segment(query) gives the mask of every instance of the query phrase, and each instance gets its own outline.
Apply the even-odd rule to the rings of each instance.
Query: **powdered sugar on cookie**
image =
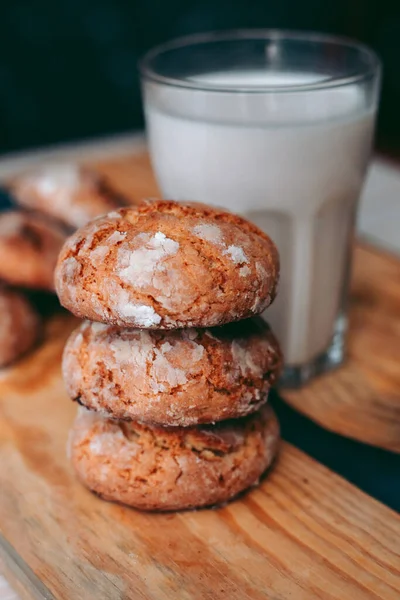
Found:
[[[157,314],[153,307],[145,305],[141,305],[130,302],[120,302],[118,306],[118,310],[120,314],[124,317],[129,317],[133,319],[137,327],[152,327],[160,323],[161,319],[160,315]]]
[[[223,244],[223,235],[221,230],[218,226],[213,224],[204,223],[198,225],[193,228],[193,233],[199,238],[212,243],[217,244]]]
[[[154,392],[163,392],[174,389],[178,386],[186,384],[188,380],[184,370],[177,367],[174,367],[168,359],[162,348],[157,350],[157,347],[154,351],[155,356],[151,366],[151,372],[152,378],[150,383]]]
[[[234,360],[239,366],[242,376],[251,375],[261,377],[263,373],[261,366],[254,363],[252,356],[252,353],[245,348],[237,341],[233,341],[231,347],[232,355]]]
[[[100,266],[104,261],[106,257],[109,253],[110,251],[110,247],[105,245],[99,245],[91,250],[90,253],[90,260],[92,264],[96,267]]]
[[[234,245],[225,245],[223,234],[220,228],[214,224],[203,223],[193,227],[192,232],[198,237],[203,240],[219,246],[223,249],[222,254],[230,257],[234,264],[242,265],[249,262],[244,250],[240,246]],[[242,269],[238,272],[242,276],[246,276],[250,274],[252,270],[248,269]]]
[[[234,245],[231,245],[227,247],[227,249],[222,253],[225,255],[229,255],[232,260],[235,264],[239,264],[248,263],[248,260],[242,248]]]
[[[68,257],[64,262],[64,271],[63,271],[65,282],[67,283],[74,279],[79,273],[81,269],[81,266],[79,262],[73,257]]]
[[[126,238],[126,232],[115,231],[114,233],[113,233],[107,238],[106,243],[111,244],[116,244],[122,241]]]
[[[128,318],[131,322],[133,326],[142,327],[153,327],[159,324],[161,319],[153,307],[145,304],[132,302],[129,291],[125,289],[114,279],[104,277],[99,283],[101,293],[109,298],[110,309],[120,318]]]
[[[243,277],[247,276],[251,274],[251,269],[246,265],[239,269],[239,274],[242,278]]]
[[[126,249],[123,245],[118,253],[118,262],[120,267],[119,274],[122,280],[139,287],[145,286],[152,282],[153,276],[156,272],[163,269],[163,261],[167,258],[176,254],[179,248],[179,243],[167,237],[162,232],[158,232],[153,236],[146,234],[139,234],[135,240],[140,240],[141,246],[134,250]]]
[[[87,329],[91,328],[92,330],[95,334],[105,332],[109,327],[109,325],[102,323],[95,322],[91,322],[87,321],[86,324],[86,329]]]

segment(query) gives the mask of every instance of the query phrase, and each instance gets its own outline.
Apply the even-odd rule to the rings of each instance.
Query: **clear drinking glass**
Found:
[[[279,296],[264,315],[278,335],[284,350],[286,365],[282,384],[298,386],[317,374],[340,364],[344,360],[349,267],[356,210],[370,154],[379,94],[380,64],[375,54],[366,47],[345,39],[313,34],[272,31],[236,31],[191,36],[171,42],[149,52],[140,63],[147,130],[153,166],[164,197],[180,200],[194,200],[222,206],[247,217],[268,233],[277,244],[282,259]]]

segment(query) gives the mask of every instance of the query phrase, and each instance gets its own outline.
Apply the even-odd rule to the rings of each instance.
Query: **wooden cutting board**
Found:
[[[283,443],[278,461],[269,475],[258,488],[223,508],[172,514],[146,514],[100,500],[77,483],[65,455],[67,436],[76,408],[66,396],[60,374],[61,352],[67,336],[77,322],[71,317],[61,313],[47,323],[45,341],[35,352],[0,377],[0,555],[4,572],[23,598],[59,599],[234,600],[256,599],[287,600],[399,599],[400,595],[400,517],[287,443]],[[107,164],[102,168],[118,179],[120,187],[141,196],[156,193],[146,156]],[[375,371],[379,384],[390,374],[394,381],[396,370],[391,362],[387,368],[381,355],[383,345],[376,348],[377,362],[367,358],[371,348],[362,309],[353,320],[353,336],[359,331],[365,341],[351,341],[354,355],[367,370],[377,363]],[[391,287],[374,323],[375,331],[395,340],[387,321],[399,299]],[[381,257],[386,268],[391,269],[392,262]],[[368,316],[368,303],[362,300],[361,305]],[[339,387],[347,388],[344,380]]]

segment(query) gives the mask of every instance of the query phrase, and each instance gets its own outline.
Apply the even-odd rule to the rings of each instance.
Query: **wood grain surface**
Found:
[[[400,595],[400,517],[289,444],[283,443],[278,461],[260,487],[223,508],[174,514],[146,514],[102,501],[82,487],[76,480],[66,457],[67,436],[76,408],[66,396],[60,374],[60,359],[65,339],[77,321],[64,313],[47,322],[45,341],[36,351],[0,376],[0,559],[11,582],[17,585],[22,598],[58,599],[235,600],[256,599],[285,600],[399,599]],[[352,408],[336,410],[344,419],[374,405],[367,390],[374,390],[375,397],[396,398],[396,327],[392,317],[398,315],[398,283],[391,281],[399,266],[393,261],[364,248],[357,251],[349,364],[342,370],[328,376],[326,388],[318,400],[332,411],[330,426],[335,422],[335,403],[345,405],[354,397]],[[141,156],[100,166],[117,182],[123,192],[129,190],[136,197],[157,194],[147,157]],[[378,400],[375,425],[385,423],[387,432],[391,431],[391,446],[397,449],[393,413]],[[315,391],[309,406],[318,403]],[[293,392],[286,398],[294,404]]]
[[[350,323],[348,361],[343,367],[329,374],[319,377],[299,391],[280,390],[281,396],[296,409],[324,427],[342,435],[396,452],[400,451],[400,259],[365,245],[358,245],[355,250],[350,308]],[[98,164],[98,168],[109,176],[122,191],[128,191],[135,200],[148,196],[156,196],[158,192],[148,156],[142,154],[137,156]]]
[[[85,599],[222,599],[236,600],[269,598],[274,600],[353,599],[381,598],[387,600],[400,598],[400,517],[288,444],[283,444],[280,456],[270,475],[259,488],[223,508],[178,514],[145,514],[100,500],[85,489],[75,479],[65,454],[68,430],[76,408],[66,397],[60,375],[60,358],[65,339],[73,324],[72,317],[60,316],[48,323],[46,343],[33,354],[7,373],[0,382],[0,519],[8,572],[13,574],[24,588],[26,597],[40,598]],[[27,564],[20,577],[21,561],[16,565],[15,552]]]

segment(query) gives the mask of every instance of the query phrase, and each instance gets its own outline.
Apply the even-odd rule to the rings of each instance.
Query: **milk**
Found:
[[[373,134],[374,110],[367,106],[363,91],[355,85],[317,90],[270,94],[248,93],[249,88],[264,85],[305,85],[324,79],[324,74],[252,72],[216,73],[195,78],[195,82],[221,86],[245,86],[247,93],[223,93],[164,86],[149,82],[145,86],[146,119],[153,165],[164,196],[180,200],[195,200],[225,207],[250,219],[272,237],[279,249],[281,260],[281,278],[278,298],[264,315],[280,339],[288,366],[306,365],[321,355],[330,345],[336,322],[341,312],[349,263],[349,248],[357,203],[365,174]]]

